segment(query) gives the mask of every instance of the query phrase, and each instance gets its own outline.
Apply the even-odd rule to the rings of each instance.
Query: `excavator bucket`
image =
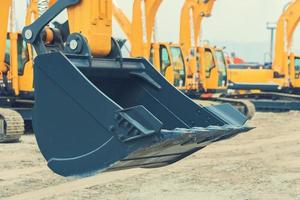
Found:
[[[206,108],[198,105],[167,82],[148,61],[142,58],[124,58],[122,62],[118,59],[91,58],[87,56],[70,55],[59,52],[53,52],[39,55],[35,60],[35,104],[33,124],[40,150],[46,159],[50,168],[55,172],[63,176],[87,176],[100,171],[117,170],[138,167],[159,167],[168,165],[180,160],[201,149],[213,142],[226,139],[251,129],[245,125],[246,118],[231,106],[226,104],[221,106]]]

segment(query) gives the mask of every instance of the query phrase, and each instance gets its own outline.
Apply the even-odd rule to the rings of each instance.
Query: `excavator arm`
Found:
[[[91,51],[93,55],[102,56],[107,56],[111,52],[112,22],[112,1],[96,1],[89,2],[85,1],[81,1],[76,5],[68,8],[68,14],[69,20],[70,32],[74,32],[81,33],[85,36],[90,46]],[[79,15],[83,18],[81,20],[77,20]],[[87,24],[91,24],[88,27]]]
[[[119,7],[113,3],[113,14],[118,23],[126,35],[130,42],[132,47],[131,54],[134,57],[143,56],[149,58],[150,53],[150,49],[152,41],[152,37],[155,20],[157,12],[163,0],[135,0],[133,3],[133,14],[131,22]]]
[[[199,46],[200,41],[201,25],[204,17],[210,17],[211,13],[215,0],[200,1],[192,0],[186,0],[181,10],[180,25],[180,44],[182,48],[183,53],[187,61],[188,71],[188,76],[193,77],[193,80],[197,80],[198,73],[201,80],[202,86],[206,90],[206,80],[205,71],[204,67],[202,67],[202,70],[198,69],[199,61],[197,61],[197,53],[204,55],[204,49],[200,49],[200,52],[196,52]],[[204,64],[204,59],[201,59],[201,66],[205,65]]]
[[[112,1],[104,0],[59,0],[31,25],[24,28],[23,35],[27,42],[32,44],[38,54],[35,60],[34,72],[35,80],[35,104],[33,126],[39,147],[49,166],[55,172],[64,176],[70,176],[74,175],[87,176],[100,172],[111,170],[118,170],[137,167],[159,167],[168,165],[178,161],[201,149],[211,143],[228,138],[251,129],[245,125],[246,119],[239,112],[227,105],[209,108],[199,106],[167,82],[154,68],[148,61],[142,58],[122,58],[118,46],[111,37]],[[70,34],[65,43],[59,36],[60,31],[52,29],[53,40],[50,46],[45,26],[66,7],[68,11],[69,17]]]
[[[131,43],[131,55],[134,57],[138,57],[142,56],[148,59],[153,63],[157,70],[163,74],[171,84],[178,86],[185,83],[185,78],[181,78],[186,75],[178,72],[179,70],[184,71],[184,64],[183,62],[180,46],[169,43],[158,43],[154,37],[155,31],[154,33],[156,15],[161,4],[163,0],[146,0],[148,1],[140,0],[135,0],[133,6],[133,14],[132,23],[130,23],[128,18],[123,14],[122,10],[116,7],[114,15],[124,32],[128,32],[129,26],[132,30],[131,31],[134,36],[127,36]],[[162,61],[162,54],[161,49],[165,50],[164,58],[168,57],[169,62]],[[152,35],[154,40],[152,42]],[[180,48],[180,51],[176,50]],[[178,63],[176,67],[176,62]]]
[[[195,42],[196,44],[199,43],[200,37],[201,39],[202,22],[205,17],[210,17],[212,12],[212,10],[216,1],[217,0],[207,0],[203,1],[199,1],[197,2],[198,6],[198,10],[196,15],[195,18],[195,28],[196,26],[195,33]]]
[[[124,32],[126,36],[129,40],[131,43],[133,40],[133,39],[131,35],[132,31],[132,26],[130,21],[120,8],[113,2],[113,15],[116,20],[121,27]]]
[[[182,46],[183,52],[188,56],[192,47],[194,48],[199,45],[199,41],[201,30],[201,25],[204,17],[209,17],[213,8],[215,1],[215,0],[200,1],[192,0],[186,0],[183,6],[181,11],[180,26],[180,42]]]
[[[152,41],[153,27],[154,29],[155,20],[158,10],[162,2],[162,0],[135,0],[133,4],[132,30],[132,39],[131,43],[132,47],[132,56],[139,56],[143,55],[144,57],[148,58],[150,54],[150,49]]]
[[[38,2],[38,0],[32,0],[29,2],[29,6],[27,8],[26,14],[25,25],[29,25],[35,20],[39,17]],[[31,45],[28,45],[28,48],[29,60],[33,60],[33,53]]]
[[[1,1],[0,4],[0,11],[1,15],[0,22],[1,26],[0,33],[0,72],[3,73],[7,72],[8,69],[7,68],[5,62],[5,52],[6,46],[7,32],[9,17],[10,9],[12,5],[12,0],[8,0],[6,1]]]
[[[196,48],[196,42],[195,44],[196,38],[195,30],[196,28],[195,23],[196,15],[201,13],[197,13],[198,9],[199,11],[198,5],[196,0],[186,0],[181,10],[180,25],[180,44],[181,44],[184,55],[190,55],[190,51],[191,47]]]
[[[32,0],[29,2],[29,6],[27,8],[25,23],[26,25],[30,25],[32,22],[33,21],[39,17],[38,2],[38,0]]]
[[[298,0],[293,0],[288,6],[280,17],[277,23],[277,27],[275,45],[275,53],[273,65],[273,69],[278,75],[279,76],[284,76],[289,79],[289,66],[288,61],[289,63],[289,57],[291,49],[293,37],[294,32],[298,25],[300,20],[300,1]]]

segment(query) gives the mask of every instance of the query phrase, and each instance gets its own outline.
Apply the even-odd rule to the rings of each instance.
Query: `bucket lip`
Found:
[[[159,165],[160,162],[165,163],[164,166],[174,163],[207,146],[212,143],[227,139],[239,134],[239,133],[251,130],[251,128],[247,126],[242,126],[238,127],[225,125],[220,127],[216,126],[211,126],[206,128],[196,127],[191,129],[187,129],[161,130],[161,134],[169,134],[179,132],[183,134],[178,134],[173,138],[163,138],[157,143],[140,148],[127,154],[126,156],[119,160],[111,163],[107,163],[107,166],[101,168],[89,170],[76,171],[76,169],[69,174],[65,174],[64,169],[71,167],[76,163],[84,163],[87,158],[90,157],[97,158],[101,153],[101,147],[108,144],[112,138],[107,141],[107,142],[96,149],[79,157],[59,159],[61,158],[50,159],[48,162],[48,166],[55,172],[64,176],[75,176],[82,177],[91,176],[97,173],[101,172],[126,169],[140,167],[145,167],[153,165]],[[166,151],[163,153],[164,151],[176,146],[178,147],[174,153]]]

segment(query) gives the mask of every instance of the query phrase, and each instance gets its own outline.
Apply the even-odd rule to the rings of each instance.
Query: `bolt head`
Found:
[[[29,29],[28,28],[25,32],[25,39],[30,40],[32,38],[33,34],[31,30]]]
[[[75,40],[71,40],[70,43],[70,49],[72,50],[76,50],[78,46],[78,42]]]

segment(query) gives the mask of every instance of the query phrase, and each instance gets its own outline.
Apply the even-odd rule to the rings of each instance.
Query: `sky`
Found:
[[[217,0],[213,9],[211,17],[205,19],[202,26],[202,40],[208,41],[211,44],[226,48],[225,50],[229,53],[234,51],[239,56],[248,61],[253,61],[262,62],[266,60],[266,56],[269,52],[270,46],[270,31],[266,29],[267,22],[276,22],[282,12],[283,8],[290,0]],[[160,8],[157,16],[158,38],[159,41],[170,42],[178,42],[180,10],[183,4],[184,0],[164,0]],[[132,4],[133,0],[115,0],[119,7],[123,9],[127,16],[131,19]],[[298,28],[294,36],[294,51],[300,53],[300,28]],[[125,37],[115,21],[113,24],[114,32],[114,36],[119,37]],[[20,2],[17,9],[25,8],[23,4]],[[18,12],[20,16],[22,12]]]

